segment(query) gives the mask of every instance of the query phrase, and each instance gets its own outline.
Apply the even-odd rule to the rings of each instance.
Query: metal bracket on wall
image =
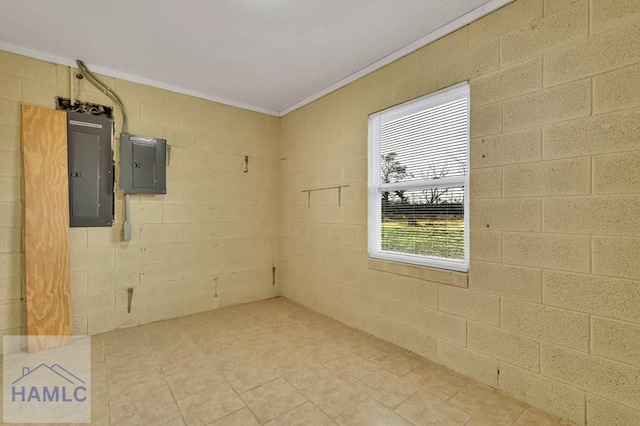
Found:
[[[307,193],[308,203],[308,208],[310,208],[311,197],[311,193],[317,191],[329,190],[333,189],[337,189],[338,199],[338,206],[341,207],[341,198],[342,188],[348,187],[351,185],[338,185],[340,186],[335,186],[318,188],[302,190],[301,192],[306,192]]]
[[[127,311],[129,313],[131,313],[132,300],[133,296],[133,291],[134,291],[133,287],[129,287],[127,290],[128,294]]]

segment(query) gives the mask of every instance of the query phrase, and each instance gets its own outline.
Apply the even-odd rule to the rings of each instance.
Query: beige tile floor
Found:
[[[282,298],[277,298],[107,333],[92,337],[93,424],[102,425],[366,425],[536,425],[568,424],[555,417],[536,410],[398,347],[349,327]]]

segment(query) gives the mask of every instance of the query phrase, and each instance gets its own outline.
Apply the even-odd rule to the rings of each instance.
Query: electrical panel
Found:
[[[139,193],[166,194],[166,140],[157,138],[137,136],[123,133],[120,137],[120,187],[123,192],[131,194]]]
[[[114,215],[114,200],[113,123],[112,119],[76,112],[67,111],[67,115],[69,187],[69,214],[71,227],[101,227],[112,226]]]

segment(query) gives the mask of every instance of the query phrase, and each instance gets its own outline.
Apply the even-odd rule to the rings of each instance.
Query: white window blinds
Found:
[[[369,252],[372,257],[464,271],[468,270],[468,208],[469,86],[465,83],[369,116]]]

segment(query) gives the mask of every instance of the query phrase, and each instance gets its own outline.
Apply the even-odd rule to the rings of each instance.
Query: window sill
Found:
[[[414,265],[369,258],[369,269],[410,277],[414,278],[462,288],[468,288],[468,273]]]

